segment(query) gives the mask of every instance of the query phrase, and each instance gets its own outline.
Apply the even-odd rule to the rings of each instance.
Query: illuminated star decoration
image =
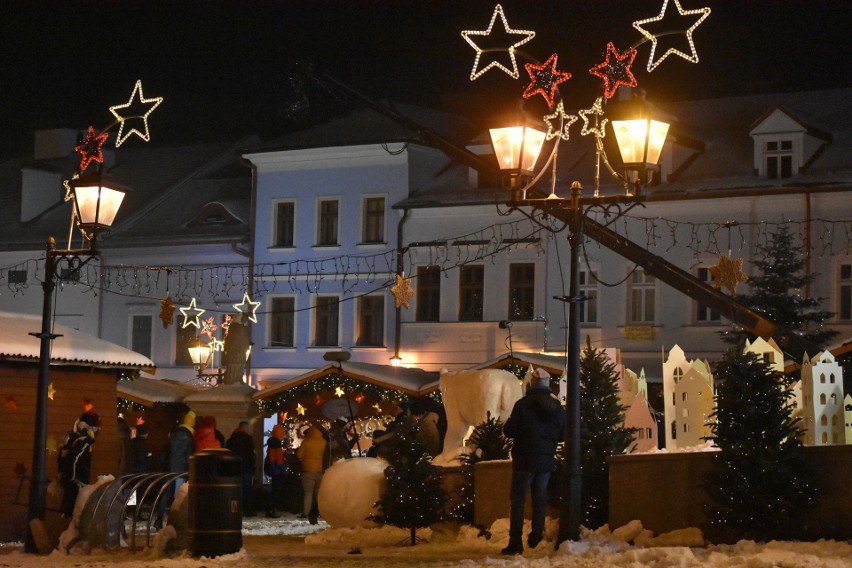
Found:
[[[147,142],[150,141],[150,137],[148,125],[148,117],[163,101],[163,97],[158,97],[147,99],[144,98],[141,80],[137,80],[127,104],[113,106],[109,108],[110,112],[114,115],[120,125],[115,144],[116,149],[133,134],[137,135]],[[137,106],[142,105],[149,105],[145,110],[143,114],[133,114],[125,115],[118,111],[127,109],[129,111],[137,96],[138,91],[138,101]],[[127,121],[133,119],[142,119],[144,126],[144,133],[132,126],[125,134],[125,128]]]
[[[532,63],[525,64],[525,67],[530,77],[531,81],[523,93],[523,98],[530,98],[537,94],[541,94],[547,102],[549,108],[553,108],[555,95],[559,84],[566,81],[571,78],[571,74],[567,72],[557,71],[556,66],[558,60],[558,56],[555,52],[543,64],[539,65]]]
[[[377,403],[373,405],[373,408],[378,412],[376,413],[381,413],[382,411],[382,409],[379,403]]]
[[[167,298],[160,300],[161,305],[161,309],[159,317],[162,321],[164,330],[166,329],[173,323],[173,319],[175,308],[175,306],[170,296],[167,296]]]
[[[209,345],[211,347],[212,352],[223,351],[224,349],[224,342],[215,338],[211,338],[211,342],[210,340]]]
[[[46,441],[46,448],[45,448],[48,453],[57,453],[59,450],[60,444],[54,435],[49,435]]]
[[[253,302],[246,291],[241,304],[234,304],[233,306],[237,311],[246,315],[250,321],[257,323],[256,310],[261,306],[261,302]]]
[[[186,328],[191,325],[200,329],[201,326],[199,317],[207,310],[201,309],[196,307],[196,299],[192,298],[189,307],[180,307],[180,311],[184,318],[182,325],[182,328]]]
[[[576,115],[567,115],[564,110],[563,101],[558,101],[555,112],[544,116],[544,119],[548,126],[546,137],[548,141],[558,136],[564,141],[569,141],[569,127],[579,119]],[[558,122],[558,126],[554,125]]]
[[[338,386],[338,387],[335,388],[335,394],[338,398],[343,397],[345,393],[342,388]]]
[[[663,55],[655,61],[655,55],[658,44],[658,36],[647,30],[644,26],[655,22],[660,22],[665,19],[669,0],[664,0],[659,16],[642,20],[634,21],[632,25],[636,29],[652,43],[649,60],[647,67],[648,72],[652,71],[671,54],[677,55],[692,63],[698,63],[698,57],[692,36],[694,30],[709,16],[711,9],[707,7],[691,10],[684,10],[678,0],[673,0],[680,18],[698,16],[692,25],[683,32],[689,44],[690,54],[670,46]],[[670,20],[663,30],[667,32],[678,28],[678,26],[672,26]]]
[[[105,132],[97,135],[93,127],[89,126],[84,140],[79,145],[75,147],[75,151],[82,155],[79,167],[81,173],[85,171],[92,161],[103,163],[104,159],[102,151],[102,147],[108,138],[109,134]]]
[[[50,400],[54,400],[54,396],[57,391],[54,387],[52,382],[51,382],[48,387],[48,397]]]
[[[581,132],[581,136],[594,135],[602,139],[605,135],[605,126],[608,121],[609,120],[604,118],[600,123],[590,124],[589,115],[594,115],[598,117],[603,116],[604,112],[602,106],[602,97],[598,97],[592,107],[588,109],[580,110],[579,113],[584,123]]]
[[[475,80],[491,68],[499,68],[514,79],[519,79],[519,73],[516,58],[516,48],[530,41],[535,35],[535,31],[523,30],[517,30],[509,28],[502,6],[497,3],[487,29],[482,31],[472,31],[468,30],[460,32],[463,38],[476,51],[476,55],[470,76],[471,81]],[[486,51],[497,51],[493,49],[482,49],[470,36],[490,36],[496,19],[499,14],[501,19],[505,35],[523,36],[518,41],[500,49],[508,52],[511,63],[511,70],[495,59],[481,69],[478,69],[482,54]]]
[[[18,409],[18,405],[15,396],[7,396],[5,406],[7,411],[13,412]]]
[[[219,328],[214,322],[214,317],[212,316],[206,320],[202,320],[201,324],[202,323],[199,334],[203,335],[206,334],[209,340],[214,340],[214,332]]]
[[[305,415],[306,411],[306,408],[304,407],[299,403],[298,403],[296,408],[298,416],[299,415]]]
[[[589,71],[590,74],[595,75],[603,79],[604,83],[604,96],[608,99],[612,98],[620,85],[631,87],[637,86],[637,82],[631,70],[631,67],[637,54],[636,49],[629,49],[620,55],[612,42],[608,42],[606,50],[605,61],[593,67]]]
[[[739,282],[747,282],[748,276],[742,271],[743,259],[731,259],[726,254],[722,253],[719,258],[719,263],[708,268],[713,280],[714,287],[718,289],[725,288],[736,294],[736,289]]]
[[[391,292],[395,299],[395,307],[398,308],[402,306],[406,308],[410,308],[410,303],[415,293],[414,289],[411,286],[411,278],[405,278],[404,273],[401,275],[396,275],[396,283],[391,288]]]
[[[234,318],[229,314],[224,315],[224,323],[220,324],[220,328],[222,331],[224,337],[227,337],[229,328]]]

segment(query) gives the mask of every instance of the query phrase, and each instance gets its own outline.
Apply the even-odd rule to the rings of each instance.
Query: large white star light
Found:
[[[698,55],[694,43],[692,35],[694,31],[710,14],[710,8],[706,7],[692,10],[684,10],[678,0],[672,0],[677,9],[679,17],[692,19],[697,16],[691,26],[682,32],[685,36],[689,45],[690,55],[674,47],[669,47],[659,59],[655,60],[655,55],[659,37],[663,35],[667,35],[676,30],[668,30],[655,34],[646,29],[645,25],[663,21],[666,17],[666,13],[669,5],[669,0],[664,0],[659,16],[633,22],[633,27],[652,42],[651,50],[647,68],[648,72],[652,71],[671,54],[677,55],[692,63],[698,63]]]
[[[476,54],[470,77],[471,82],[492,68],[497,68],[505,72],[514,79],[519,79],[519,72],[516,59],[516,48],[530,41],[535,35],[535,31],[510,29],[501,5],[497,3],[487,29],[479,31],[467,30],[461,32],[463,39],[475,50]],[[494,59],[480,70],[479,66],[482,54],[487,51],[496,51],[496,49],[486,49],[477,44],[471,36],[481,36],[486,37],[491,35],[498,14],[501,20],[505,34],[522,36],[519,40],[505,48],[500,49],[508,52],[510,60],[511,69]]]

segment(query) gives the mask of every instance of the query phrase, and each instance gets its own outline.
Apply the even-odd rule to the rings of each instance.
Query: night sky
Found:
[[[476,0],[342,1],[278,0],[94,1],[5,0],[0,21],[0,125],[3,133],[0,157],[31,153],[33,130],[40,128],[106,126],[112,118],[107,107],[127,102],[136,79],[142,79],[145,97],[163,96],[164,102],[150,117],[152,145],[230,139],[249,133],[270,137],[347,110],[349,100],[300,80],[293,67],[308,63],[370,96],[457,110],[484,124],[490,113],[515,107],[529,79],[521,66],[521,81],[493,69],[472,83],[469,78],[475,52],[460,36],[461,29],[485,30],[496,3]],[[849,0],[680,0],[684,10],[710,6],[712,13],[693,34],[700,61],[695,65],[672,55],[650,74],[645,70],[651,44],[642,45],[632,70],[651,100],[677,100],[852,86],[847,58],[852,42],[848,34]],[[643,39],[630,22],[659,14],[663,0],[567,0],[557,1],[506,0],[502,2],[510,28],[536,30],[536,37],[521,49],[538,62],[559,54],[559,68],[574,75],[561,89],[564,98],[586,108],[601,83],[587,69],[601,62],[608,40],[622,50]]]

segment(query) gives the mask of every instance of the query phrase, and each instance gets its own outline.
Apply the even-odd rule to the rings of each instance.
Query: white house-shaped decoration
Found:
[[[667,359],[663,364],[664,410],[666,429],[666,448],[671,449],[684,448],[701,444],[710,432],[707,423],[714,404],[713,380],[708,362],[697,360],[689,361],[680,347],[676,345],[670,351]]]
[[[817,446],[845,444],[847,440],[847,422],[845,414],[842,367],[829,351],[825,351],[810,359],[805,354],[801,369],[801,401],[799,409],[803,428],[805,430],[803,443],[808,446]]]

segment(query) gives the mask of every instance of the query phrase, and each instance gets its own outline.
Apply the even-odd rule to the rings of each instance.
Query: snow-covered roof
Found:
[[[54,334],[61,335],[52,341],[51,363],[55,365],[78,365],[142,369],[152,370],[156,367],[151,359],[121,346],[63,325],[56,324],[53,328]],[[40,316],[8,312],[0,312],[0,359],[30,360],[37,361],[40,357],[40,339],[29,334],[40,331],[42,323]]]
[[[192,402],[244,402],[252,399],[253,395],[257,392],[254,388],[244,383],[236,383],[219,385],[213,388],[202,388],[184,398],[184,402],[188,404]]]
[[[439,374],[435,372],[430,372],[417,368],[397,367],[355,362],[343,362],[342,371],[345,376],[380,386],[386,388],[399,390],[411,395],[421,395],[426,394],[437,389],[439,385]],[[282,381],[255,394],[253,400],[262,400],[315,379],[322,377],[337,370],[337,364],[330,364],[325,366]]]
[[[198,391],[202,388],[170,379],[157,379],[141,377],[130,381],[118,381],[117,386],[118,396],[145,406],[152,406],[158,403],[162,404],[180,402],[186,397]]]

